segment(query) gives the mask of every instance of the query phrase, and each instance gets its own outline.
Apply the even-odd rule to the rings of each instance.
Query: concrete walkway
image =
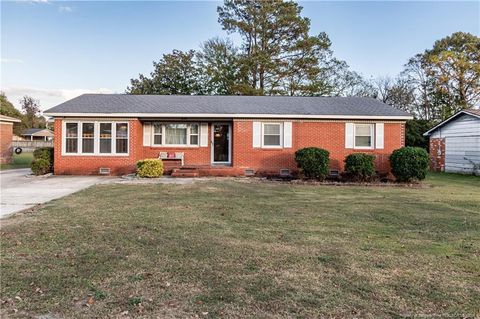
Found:
[[[26,177],[30,173],[30,169],[15,169],[11,170],[0,171],[0,218],[32,207],[38,204],[44,203],[54,199],[62,197],[99,183],[105,183],[110,182],[115,179],[110,177],[90,176],[59,176],[37,177]]]

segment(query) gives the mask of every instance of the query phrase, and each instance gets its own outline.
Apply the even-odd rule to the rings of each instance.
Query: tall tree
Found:
[[[435,84],[437,89],[448,101],[451,108],[445,116],[449,116],[459,110],[472,107],[480,102],[480,38],[469,33],[457,32],[440,40],[436,41],[432,49],[425,51],[424,56],[426,62],[426,73],[435,78]]]
[[[39,116],[40,112],[40,105],[39,101],[29,96],[26,95],[19,101],[22,108],[24,115],[23,122],[26,128],[41,128],[45,127],[45,120]]]
[[[219,15],[219,22],[225,30],[231,33],[235,32],[239,34],[243,42],[242,46],[243,52],[241,58],[244,87],[244,94],[291,94],[307,92],[312,93],[311,81],[319,71],[318,67],[319,51],[328,50],[330,43],[324,34],[313,36],[309,36],[310,20],[300,15],[302,7],[293,1],[271,0],[225,0],[224,5],[217,8]]]
[[[179,50],[174,50],[169,54],[164,54],[162,58],[159,62],[153,62],[154,71],[150,73],[150,78],[140,74],[138,79],[131,79],[131,85],[127,88],[126,92],[132,94],[163,94],[167,95],[174,94],[182,95],[203,94],[203,89],[199,79],[199,71],[195,61],[195,51],[191,50],[186,52]]]
[[[214,38],[204,42],[201,47],[201,49],[197,54],[197,62],[202,84],[205,91],[205,93],[217,95],[232,95],[237,93],[239,89],[237,81],[239,77],[239,59],[237,54],[237,50],[231,41],[227,39]]]
[[[13,128],[13,130],[14,134],[18,135],[22,133],[25,127],[23,123],[24,119],[24,115],[17,109],[13,106],[13,105],[8,99],[4,92],[0,92],[0,114],[7,116],[16,118],[22,120],[22,123],[14,123]]]
[[[380,77],[372,81],[372,84],[376,92],[375,94],[377,98],[383,102],[392,106],[398,109],[406,111],[411,113],[413,110],[413,103],[415,99],[414,94],[414,88],[408,80],[409,79],[400,76],[396,78],[386,77]]]

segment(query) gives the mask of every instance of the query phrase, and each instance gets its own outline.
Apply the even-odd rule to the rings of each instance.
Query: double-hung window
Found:
[[[129,126],[128,122],[114,122],[86,121],[70,122],[66,121],[64,125],[63,153],[67,154],[90,155],[123,155],[128,154],[129,142],[129,133],[128,135]]]
[[[78,123],[66,123],[65,136],[65,149],[66,153],[77,153],[78,151]]]
[[[163,145],[166,146],[199,146],[199,125],[195,123],[194,124],[184,123],[161,123],[157,122],[152,124],[153,130],[153,138],[152,145],[157,146]]]
[[[369,149],[373,148],[374,132],[374,124],[355,124],[354,131],[354,146],[355,148],[364,149]]]
[[[280,123],[263,123],[263,146],[266,147],[281,147],[282,145],[282,124]]]

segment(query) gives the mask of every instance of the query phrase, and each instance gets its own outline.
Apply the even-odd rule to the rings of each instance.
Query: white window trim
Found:
[[[373,150],[375,147],[375,124],[371,123],[354,123],[354,130],[353,135],[354,149]],[[357,133],[356,135],[357,125],[368,125],[370,126],[371,146],[357,146],[356,143],[356,139]]]
[[[279,149],[283,148],[283,123],[277,122],[262,122],[261,141],[261,146],[262,148],[271,149]],[[271,125],[269,124],[278,125],[279,127],[279,134],[280,138],[279,145],[265,145],[264,143],[265,133],[264,135],[265,129],[265,125]]]
[[[84,121],[63,121],[62,126],[62,156],[90,156],[113,157],[128,157],[130,153],[130,126],[129,121],[92,121],[86,120]],[[83,123],[94,123],[94,153],[82,153],[82,147]],[[113,151],[110,153],[100,153],[100,123],[111,123],[112,127],[111,150]],[[77,124],[77,153],[66,153],[66,125],[71,123]],[[116,153],[116,125],[122,123],[127,124],[127,153]]]
[[[182,147],[195,148],[200,147],[200,123],[180,122],[151,122],[151,146],[154,147]],[[165,125],[168,124],[187,124],[187,144],[166,144],[166,132]],[[162,144],[154,144],[154,127],[156,123],[160,123],[162,128]],[[198,129],[198,133],[194,134],[191,133],[191,125],[197,125]],[[190,136],[197,136],[197,144],[190,144]]]

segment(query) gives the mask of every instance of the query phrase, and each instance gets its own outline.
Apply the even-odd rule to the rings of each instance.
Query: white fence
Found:
[[[35,149],[43,147],[52,147],[54,146],[53,141],[13,141],[12,144],[14,150],[17,148],[21,148],[23,152],[33,152]]]

